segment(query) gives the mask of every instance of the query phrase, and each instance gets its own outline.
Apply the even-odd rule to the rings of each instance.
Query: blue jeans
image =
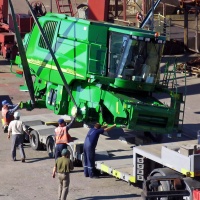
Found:
[[[11,149],[12,159],[15,160],[16,158],[16,147],[18,147],[20,151],[20,153],[21,159],[25,159],[25,154],[23,146],[23,136],[24,138],[23,134],[14,134],[16,135],[12,135],[12,142]]]
[[[62,153],[61,155],[63,149],[67,149],[67,144],[56,144],[55,151],[55,159],[56,159],[60,157],[62,157]]]
[[[94,175],[95,165],[95,147],[92,146],[89,140],[90,139],[86,139],[85,143],[84,144],[84,173],[85,177],[90,177],[91,179]]]

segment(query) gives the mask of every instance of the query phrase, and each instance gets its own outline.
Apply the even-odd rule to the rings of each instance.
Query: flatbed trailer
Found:
[[[197,140],[191,140],[184,136],[180,139],[183,141],[178,141],[178,138],[170,139],[165,138],[166,143],[143,145],[137,146],[133,143],[141,143],[135,134],[120,130],[116,128],[111,131],[100,136],[96,151],[96,167],[100,172],[105,173],[134,185],[139,183],[143,183],[143,188],[142,197],[145,199],[167,199],[168,197],[176,199],[185,199],[192,200],[193,198],[194,192],[199,193],[200,183],[199,179],[200,173],[200,154],[198,154],[198,147]],[[34,148],[34,145],[32,144],[33,149],[38,150],[43,146],[47,148],[47,151],[50,157],[53,157],[55,144],[53,138],[55,126],[50,124],[55,123],[61,117],[68,121],[70,118],[66,116],[62,116],[51,114],[43,114],[45,115],[26,116],[22,118],[26,125],[30,126],[34,141],[30,142],[36,144],[38,148]],[[81,127],[76,125],[68,131],[75,141],[68,144],[69,149],[71,152],[71,159],[75,162],[83,162],[83,146],[84,140],[89,129],[88,127]]]
[[[134,166],[133,171],[133,175],[135,179],[135,182],[142,180],[143,181],[143,189],[142,196],[146,199],[155,199],[155,196],[161,198],[173,197],[176,199],[197,199],[193,197],[194,194],[199,193],[200,183],[199,179],[200,173],[200,155],[198,152],[198,147],[197,140],[186,140],[182,141],[169,143],[156,144],[152,145],[140,146],[133,148],[133,160]]]

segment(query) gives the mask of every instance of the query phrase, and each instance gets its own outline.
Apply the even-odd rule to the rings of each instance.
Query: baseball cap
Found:
[[[62,118],[58,120],[58,123],[61,124],[65,122],[64,119],[62,119]]]
[[[70,151],[67,149],[63,149],[61,153],[62,155],[63,156],[70,155]]]
[[[7,101],[8,100],[3,100],[2,102],[2,106],[9,104]]]

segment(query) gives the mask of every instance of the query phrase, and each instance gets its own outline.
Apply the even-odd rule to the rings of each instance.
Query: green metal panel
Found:
[[[40,92],[46,89],[46,86],[47,82],[43,80],[36,76],[35,78],[34,85],[35,97],[40,98],[44,100],[45,100],[46,96],[46,94],[41,96],[41,93]]]
[[[88,45],[83,43],[72,41],[67,39],[59,38],[58,39],[56,44],[55,53],[55,54],[61,66],[61,68],[68,83],[69,85],[75,79],[81,79],[85,80],[86,79],[87,67],[87,55]],[[50,74],[50,81],[51,81],[57,84],[63,84],[54,62],[52,62],[52,70]]]
[[[54,85],[49,83],[47,87],[46,104],[47,108],[54,111],[55,114],[65,114],[67,110],[68,104],[68,100],[67,102],[68,97],[67,93],[63,86],[59,85]]]
[[[50,77],[51,67],[52,58],[47,47],[43,40],[42,36],[38,33],[39,31],[37,26],[34,26],[29,42],[30,45],[27,46],[27,51],[26,49],[28,62],[32,69],[36,74],[38,76],[46,81],[50,81]],[[59,24],[59,19],[56,18],[52,19],[51,17],[47,17],[45,21],[44,18],[40,18],[40,22],[43,27],[48,39],[51,43],[52,47],[55,46],[56,41],[56,37],[54,37],[54,36],[58,30]],[[51,29],[52,25],[55,28]]]
[[[153,93],[162,92],[170,96],[170,92],[166,88],[164,89],[157,86],[159,74],[159,64],[162,53],[162,48],[165,38],[161,36],[155,39],[155,33],[151,31],[142,30],[130,27],[125,27],[107,23],[101,23],[69,17],[64,15],[52,14],[47,14],[46,16],[39,18],[41,24],[51,45],[75,101],[74,103],[63,87],[63,83],[46,45],[40,35],[38,28],[34,27],[33,32],[25,38],[24,44],[27,48],[27,57],[32,73],[37,76],[34,85],[35,94],[38,99],[45,100],[47,108],[52,110],[57,114],[70,114],[76,103],[80,110],[77,119],[84,122],[94,121],[115,123],[119,126],[125,126],[128,128],[141,131],[149,131],[162,133],[166,133],[173,130],[175,119],[179,112],[179,108],[172,97],[172,106],[167,107],[150,95]],[[141,63],[134,61],[143,56]],[[135,74],[138,65],[141,72]],[[21,63],[20,58],[17,56],[17,64]],[[134,47],[138,47],[138,51],[134,52]],[[131,67],[131,61],[135,63]],[[151,68],[148,72],[148,67]],[[130,57],[128,55],[135,55]],[[135,70],[133,74],[131,72]]]
[[[71,18],[66,19],[68,20],[63,20],[61,21],[61,25],[59,31],[59,37],[67,38],[71,40],[75,40],[79,41],[88,42],[88,34],[90,23],[86,22],[88,21],[84,21],[77,19],[76,21],[72,20],[70,20]],[[84,23],[81,23],[82,22]]]
[[[103,24],[98,24],[98,26],[92,23],[91,24],[89,28],[88,39],[90,43],[93,43],[102,45],[106,46],[107,45],[108,31],[108,27],[106,26],[101,25]]]
[[[88,73],[92,73],[95,74],[104,75],[106,72],[106,60],[107,48],[101,46],[101,45],[100,45],[93,44],[89,45],[89,58]]]
[[[79,116],[77,116],[77,120],[83,121],[81,120],[87,121],[88,119],[89,118],[98,120],[98,116],[100,100],[101,92],[101,88],[97,86],[91,84],[87,84],[83,82],[77,82],[77,83],[73,85],[72,92],[72,94],[80,110]],[[68,112],[68,114],[71,114],[71,110],[72,110],[74,106],[72,102],[70,102]]]
[[[77,82],[77,83],[73,85],[72,93],[78,105],[81,102],[95,102],[99,103],[100,101],[101,92],[101,88],[97,86],[92,84],[88,84],[84,82]]]
[[[125,80],[117,78],[116,77],[114,84],[111,84],[111,86],[122,88],[124,88],[126,90],[131,90],[146,91],[153,91],[155,88],[155,84],[151,84],[142,82],[132,82]]]
[[[84,42],[89,43],[87,42],[93,43],[100,44],[105,46],[107,43],[107,34],[108,27],[100,24],[98,26],[95,24],[91,22],[84,20],[80,19],[74,20],[74,18],[72,18],[68,17],[66,20],[62,20],[59,32],[59,37],[66,38],[73,40],[81,41]]]
[[[42,79],[46,81],[49,81],[49,75],[51,70],[51,66],[50,65],[43,61],[39,58],[40,59],[34,59],[34,55],[33,58],[31,58],[28,56],[27,55],[28,59],[29,67],[34,71],[35,71],[36,76],[38,76]]]
[[[83,85],[82,88],[79,93],[80,93],[79,96],[80,99],[90,102],[95,102],[99,103],[100,101],[101,92],[101,88],[98,87],[93,85]]]
[[[20,68],[21,66],[21,57],[18,55],[16,55],[15,62],[15,64],[19,65]]]
[[[145,130],[143,131],[147,131],[159,133],[168,133],[172,131],[173,131],[173,118],[174,114],[173,110],[166,108],[162,107],[158,107],[152,106],[150,105],[145,107],[141,105],[139,105],[135,107],[134,112],[132,116],[132,121],[135,121],[135,124],[130,123],[130,129],[134,127],[137,130],[141,130],[141,128]]]
[[[103,102],[103,103],[113,115],[115,119],[117,117],[123,118],[126,118],[127,116],[123,106],[124,101],[122,100],[124,99],[119,98],[115,93],[107,91],[102,91],[102,95],[101,98]]]

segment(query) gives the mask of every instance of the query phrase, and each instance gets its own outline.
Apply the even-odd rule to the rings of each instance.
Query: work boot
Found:
[[[95,179],[98,179],[100,177],[98,176],[93,176],[89,178]]]
[[[21,162],[25,162],[25,158],[23,158],[22,157]]]
[[[8,133],[8,125],[5,125],[3,128],[4,133]]]

